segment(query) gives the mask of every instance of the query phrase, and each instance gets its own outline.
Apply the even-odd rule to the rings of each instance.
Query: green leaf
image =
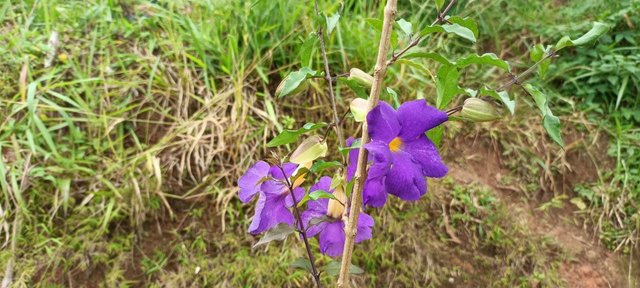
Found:
[[[330,16],[324,16],[326,17],[327,33],[330,35],[336,26],[340,18],[340,14],[338,13],[336,13]]]
[[[510,71],[510,67],[509,63],[501,59],[496,55],[492,53],[486,53],[482,55],[475,54],[469,55],[456,61],[456,66],[460,68],[464,68],[468,66],[473,64],[488,65],[494,66],[506,71]]]
[[[267,143],[267,147],[274,147],[287,144],[294,142],[298,140],[299,135],[313,131],[327,126],[327,123],[322,122],[320,123],[306,123],[302,128],[295,130],[285,130],[278,135]]]
[[[292,72],[286,76],[282,83],[280,84],[282,88],[276,90],[281,90],[276,93],[278,97],[283,97],[292,93],[310,76],[316,76],[317,72],[307,67],[303,67],[300,70]]]
[[[323,267],[324,271],[328,274],[332,276],[336,276],[340,273],[341,263],[336,261],[332,261]],[[363,269],[355,265],[351,264],[349,269],[349,273],[352,274],[360,274],[365,273]]]
[[[315,162],[314,162],[310,169],[311,172],[316,174],[320,174],[324,171],[330,169],[339,168],[343,167],[342,163],[338,161],[330,161],[328,162],[323,160],[319,160]]]
[[[334,195],[326,191],[321,190],[317,190],[315,191],[310,193],[309,196],[310,199],[316,201],[314,200],[323,199],[336,199]]]
[[[407,35],[409,38],[413,33],[413,31],[412,24],[404,19],[399,19],[401,20],[396,21],[399,26],[406,36]]]
[[[421,36],[425,36],[432,33],[438,32],[442,32],[451,33],[459,36],[472,42],[476,42],[476,38],[474,32],[468,28],[456,23],[448,24],[429,26],[423,29],[420,34]]]
[[[540,111],[540,112],[543,117],[546,115],[547,109],[547,99],[546,95],[536,88],[531,85],[532,84],[526,83],[524,87],[534,99],[536,105]]]
[[[345,181],[344,177],[342,175],[338,175],[334,177],[333,177],[330,184],[330,190],[334,190],[338,188],[339,187],[344,187]]]
[[[435,147],[440,147],[444,132],[444,125],[440,125],[427,131],[426,136],[437,146]]]
[[[609,30],[609,26],[607,24],[599,22],[594,22],[592,28],[588,32],[577,39],[573,40],[568,36],[562,37],[557,43],[553,49],[557,51],[562,49],[566,47],[583,45],[591,42],[595,40],[605,33]]]
[[[462,89],[458,87],[458,82],[460,75],[459,71],[458,71],[456,66],[446,65],[439,68],[436,77],[436,91],[437,89],[436,107],[441,110],[448,105],[456,94],[465,92]]]
[[[541,44],[536,44],[530,53],[530,59],[535,62],[537,62],[543,59],[547,54],[549,49],[545,49],[543,45]],[[539,76],[539,77],[543,78],[546,73],[551,62],[551,59],[546,59],[538,65],[537,72]]]
[[[599,22],[594,22],[593,25],[592,29],[588,31],[588,32],[572,42],[576,46],[578,46],[583,45],[591,42],[595,40],[605,33],[609,30],[609,25]]]
[[[414,68],[418,70],[420,72],[426,74],[431,74],[427,67],[426,66],[411,59],[400,59],[396,62],[400,65],[404,64]]]
[[[470,30],[473,34],[476,40],[478,38],[479,34],[478,26],[476,22],[472,19],[468,17],[463,18],[459,16],[453,16],[446,19],[448,20],[446,21],[457,24]]]
[[[492,97],[500,101],[506,106],[512,116],[515,112],[515,100],[511,99],[506,91],[499,91],[491,90],[483,88],[479,91],[479,95],[487,95]]]
[[[446,0],[435,0],[437,10],[440,11],[444,5],[445,1]]]
[[[356,93],[356,94],[359,98],[368,99],[369,96],[365,88],[358,84],[359,83],[355,80],[349,79],[342,77],[338,79],[338,83],[344,84],[348,86],[352,91]]]
[[[574,46],[573,42],[569,36],[563,36],[557,43],[554,48],[557,51],[562,49],[566,47]]]
[[[300,48],[300,52],[299,52],[301,64],[304,67],[311,67],[313,55],[315,50],[316,45],[315,45],[318,40],[318,38],[314,35],[316,34],[312,34],[303,42]]]
[[[322,190],[316,190],[306,195],[298,202],[297,207],[301,207],[306,203],[311,200],[316,201],[314,200],[323,199],[336,199],[334,195],[326,191]]]
[[[549,106],[548,100],[545,94],[541,91],[532,85],[527,83],[523,86],[529,93],[533,97],[535,102],[543,117],[543,126],[548,135],[557,143],[562,147],[564,147],[564,143],[561,134],[561,130],[560,121],[558,117],[554,116]]]
[[[289,235],[295,232],[294,227],[283,223],[281,223],[269,230],[268,230],[258,242],[251,247],[254,248],[267,244],[275,240],[281,241],[286,239]]]
[[[390,97],[393,103],[394,108],[396,108],[397,109],[400,105],[398,95],[394,90],[389,87],[386,87],[386,91],[387,93]]]
[[[290,264],[290,267],[295,268],[301,269],[311,273],[312,271],[312,266],[308,258],[304,257],[300,257],[298,258]]]
[[[547,112],[543,120],[543,126],[546,131],[551,138],[558,144],[562,147],[564,147],[564,142],[561,135],[561,129],[560,122],[559,118],[553,115],[550,109],[549,110],[547,106]]]
[[[350,199],[351,195],[351,193],[353,189],[355,182],[353,178],[352,180],[347,183],[346,188],[345,195],[346,193],[347,199]]]

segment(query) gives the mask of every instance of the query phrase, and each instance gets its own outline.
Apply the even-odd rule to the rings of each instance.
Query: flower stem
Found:
[[[294,215],[299,226],[295,228],[298,229],[299,227],[299,232],[303,239],[310,264],[312,271],[312,275],[315,281],[318,288],[322,288],[319,275],[320,276],[316,267],[314,257],[310,247],[308,239],[304,225],[301,219],[300,213],[297,207],[297,199],[296,199],[293,191],[293,187],[285,171],[281,165],[277,165],[283,174],[286,181],[287,186],[293,201],[293,205]]]
[[[368,126],[366,121],[364,121],[362,127],[361,145],[359,151],[356,172],[354,178],[354,186],[350,204],[351,206],[347,225],[345,231],[345,241],[339,277],[337,287],[347,287],[349,282],[349,272],[354,246],[358,220],[362,204],[362,190],[364,182],[366,178],[366,162],[368,155],[367,151],[363,146],[369,141]],[[377,105],[384,82],[384,77],[386,73],[387,63],[387,56],[390,46],[390,41],[393,24],[396,16],[397,4],[397,0],[388,0],[384,10],[384,17],[376,64],[373,76],[374,78],[368,102],[368,111]]]
[[[323,58],[325,75],[324,77],[329,87],[329,92],[333,114],[336,132],[339,143],[341,147],[345,147],[345,139],[341,127],[341,122],[337,108],[336,99],[333,88],[333,80],[330,71],[328,58],[326,52],[326,48],[323,33],[323,28],[320,23],[317,30],[317,36],[319,40],[321,48],[321,53]],[[319,15],[318,1],[314,0],[315,13]]]

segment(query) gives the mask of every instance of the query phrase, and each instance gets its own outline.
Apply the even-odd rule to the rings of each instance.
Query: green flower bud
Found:
[[[307,90],[309,86],[308,80],[306,79],[299,83],[299,84],[294,90],[287,94],[288,95],[294,95],[303,92]],[[281,92],[284,88],[285,84],[289,78],[289,75],[283,79],[277,87],[275,93],[276,97],[280,97]]]
[[[321,157],[326,156],[328,149],[327,143],[325,141],[321,141],[320,136],[314,135],[304,140],[296,149],[291,155],[290,162],[303,165],[307,163],[311,162]]]
[[[360,98],[356,98],[351,101],[350,106],[350,110],[356,122],[363,122],[366,118],[366,117],[368,110],[368,105],[369,105],[367,100]]]
[[[357,68],[352,68],[349,75],[348,80],[352,80],[359,84],[359,85],[370,88],[372,85],[373,81],[373,77],[367,73]]]
[[[469,98],[464,101],[463,107],[461,111],[461,115],[466,119],[475,122],[482,122],[493,121],[502,118],[502,114],[497,111],[494,106],[487,102],[481,99],[477,98]]]

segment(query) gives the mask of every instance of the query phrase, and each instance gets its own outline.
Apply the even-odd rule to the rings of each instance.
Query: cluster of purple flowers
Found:
[[[383,101],[367,114],[367,120],[371,141],[363,146],[369,151],[368,164],[369,168],[363,189],[363,204],[372,207],[382,207],[386,202],[388,193],[404,200],[417,200],[427,192],[426,177],[439,178],[444,176],[448,170],[441,160],[436,147],[425,135],[427,131],[448,120],[446,113],[428,105],[425,100],[414,100],[402,104],[397,111]],[[295,221],[290,208],[303,198],[305,191],[298,183],[292,183],[293,197],[285,180],[293,176],[299,165],[285,162],[281,167],[261,161],[254,165],[238,180],[240,200],[246,203],[258,194],[258,200],[249,233],[256,234],[266,231],[281,223],[293,225]],[[309,237],[318,236],[321,252],[333,257],[341,255],[345,239],[345,220],[348,213],[340,199],[347,201],[342,188],[331,189],[331,178],[324,176],[310,188],[309,193],[316,191],[325,191],[333,194],[335,199],[320,199],[308,202],[307,208],[300,217]],[[357,228],[356,243],[372,238],[373,218],[364,213],[360,212]],[[347,180],[351,181],[355,173],[358,154],[358,148],[352,148],[349,153],[349,162],[347,166]],[[346,144],[351,148],[356,141],[351,137]],[[319,217],[324,219],[319,222],[311,222]]]

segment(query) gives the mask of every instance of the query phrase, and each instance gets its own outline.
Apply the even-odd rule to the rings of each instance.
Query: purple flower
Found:
[[[298,166],[292,163],[286,163],[282,165],[285,175],[278,166],[271,166],[267,163],[263,161],[259,161],[247,170],[245,174],[239,178],[238,182],[239,188],[239,197],[242,202],[246,203],[259,194],[254,216],[251,223],[248,231],[252,234],[257,234],[268,230],[280,223],[285,223],[290,225],[294,225],[294,217],[289,208],[293,206],[294,202],[290,192],[285,182],[285,177],[290,178]],[[300,187],[296,187],[293,191],[298,202],[304,195],[304,189]],[[262,180],[268,177],[268,180]]]
[[[396,112],[389,104],[382,101],[368,113],[367,120],[371,142],[365,145],[370,154],[369,159],[372,163],[364,186],[363,197],[364,203],[374,207],[381,207],[386,199],[386,192],[405,200],[416,200],[426,193],[427,189],[425,177],[439,178],[445,176],[449,169],[443,164],[436,147],[425,135],[427,131],[448,120],[447,114],[428,105],[425,100],[414,100],[402,104]],[[355,161],[350,161],[357,158],[357,150],[351,150],[349,157],[348,178],[352,177],[355,172]]]
[[[363,187],[363,204],[368,206],[380,208],[386,203],[387,195],[384,186],[384,175],[388,169],[385,162],[380,156],[369,152],[369,161],[373,160],[373,164],[369,169],[369,171]],[[349,162],[347,168],[347,181],[351,181],[351,180],[355,174],[357,164],[358,152],[358,148],[354,148],[349,151]],[[355,141],[352,137],[347,139],[347,146],[352,147]],[[375,160],[376,157],[381,159]]]
[[[308,202],[308,209],[302,213],[301,219],[307,229],[307,236],[312,237],[318,235],[321,252],[332,257],[340,256],[342,255],[345,239],[345,225],[340,216],[344,210],[343,206],[334,199],[319,199],[317,200]],[[359,216],[355,241],[357,243],[372,238],[372,228],[374,224],[373,218],[364,213],[360,213]],[[339,199],[337,192],[330,189],[331,178],[326,176],[321,178],[318,182],[311,187],[310,192],[321,190],[333,193]],[[311,219],[325,217],[323,216],[327,216],[328,220],[319,223],[309,227]]]

